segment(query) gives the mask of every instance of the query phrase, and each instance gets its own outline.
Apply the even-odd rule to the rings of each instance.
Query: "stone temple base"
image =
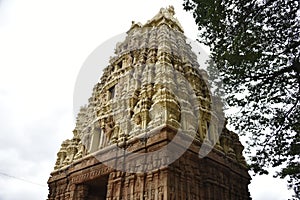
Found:
[[[159,155],[155,158],[145,158],[144,154],[133,158],[120,153],[120,147],[132,152],[154,152],[168,144],[177,133],[173,130],[166,128],[146,139],[133,139],[130,144],[120,144],[118,149],[116,144],[111,146],[79,160],[66,167],[53,172],[48,182],[49,186],[49,200],[75,199],[76,200],[100,200],[105,199],[109,200],[126,199],[138,200],[147,199],[159,200],[176,199],[189,199],[193,200],[208,199],[217,199],[242,200],[251,199],[248,189],[250,178],[246,167],[237,162],[237,160],[214,148],[205,158],[199,158],[199,149],[202,144],[199,140],[194,140],[187,150],[180,157],[170,164],[167,163],[171,158],[163,155]],[[174,146],[180,150],[184,147],[179,143]],[[128,163],[135,163],[135,165],[126,166]],[[182,138],[183,143],[187,138]],[[134,169],[138,172],[133,173]],[[135,162],[131,161],[135,158]],[[105,163],[109,163],[108,167]],[[120,165],[124,165],[123,169]],[[112,163],[115,163],[115,168]]]

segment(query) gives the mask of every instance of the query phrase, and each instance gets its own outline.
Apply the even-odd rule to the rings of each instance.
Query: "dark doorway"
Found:
[[[106,200],[107,190],[108,179],[108,175],[86,182],[89,188],[88,191],[88,200]]]

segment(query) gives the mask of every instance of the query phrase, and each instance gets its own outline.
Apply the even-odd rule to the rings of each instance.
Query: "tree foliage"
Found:
[[[277,176],[283,178],[289,176],[289,186],[295,190],[295,197],[300,197],[300,166],[299,162],[300,148],[300,10],[299,0],[184,0],[184,9],[192,12],[200,32],[199,41],[209,46],[211,51],[211,55],[214,65],[210,65],[209,71],[216,84],[223,84],[223,90],[219,90],[224,96],[228,107],[238,107],[240,112],[230,117],[230,122],[234,124],[238,131],[249,136],[248,146],[251,150],[255,149],[255,153],[251,155],[250,165],[253,171],[260,174],[267,173],[270,166],[279,168]]]

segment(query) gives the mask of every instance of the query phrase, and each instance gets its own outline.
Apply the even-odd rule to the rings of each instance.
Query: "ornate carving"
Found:
[[[93,199],[88,192],[94,188],[87,187],[102,179],[107,187],[106,199],[222,199],[245,199],[249,197],[246,187],[240,188],[242,192],[230,190],[238,183],[246,186],[249,182],[245,159],[242,154],[243,148],[237,135],[226,128],[220,119],[223,115],[222,106],[218,98],[213,97],[208,89],[207,73],[199,68],[196,56],[187,42],[180,24],[174,16],[174,8],[171,6],[167,8],[162,8],[157,15],[145,24],[133,22],[124,41],[117,44],[115,50],[116,55],[110,58],[109,65],[104,69],[103,74],[93,89],[87,105],[83,106],[77,116],[76,124],[73,134],[73,138],[63,142],[57,156],[53,176],[49,180],[50,195],[48,199]],[[117,156],[111,159],[117,164],[123,158],[114,147],[118,146],[129,151],[138,152],[156,151],[167,143],[175,131],[180,129],[184,134],[192,136],[197,132],[195,140],[188,151],[176,161],[170,165],[170,157],[162,152],[146,158],[138,157],[132,162],[123,164],[125,168],[139,170],[156,168],[155,171],[139,174],[130,174],[118,171],[113,171],[92,159],[92,155],[106,156],[105,151]],[[196,152],[202,143],[208,146],[216,144],[208,158],[200,159]],[[216,142],[218,131],[222,130],[220,140]],[[233,198],[232,193],[239,193],[239,198]],[[165,127],[161,132],[157,131],[157,127]],[[212,104],[216,109],[212,111]]]

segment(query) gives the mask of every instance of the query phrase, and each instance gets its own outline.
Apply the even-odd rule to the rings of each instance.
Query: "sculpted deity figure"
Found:
[[[131,66],[133,61],[133,59],[131,55],[129,53],[126,58],[126,67]]]
[[[141,116],[139,115],[135,117],[134,120],[137,125],[140,125],[142,120],[141,121]]]

